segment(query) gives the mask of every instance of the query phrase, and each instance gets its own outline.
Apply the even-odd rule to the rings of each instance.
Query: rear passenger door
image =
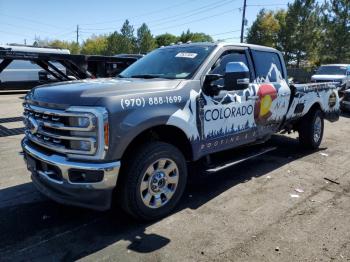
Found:
[[[261,137],[269,133],[277,131],[287,112],[290,99],[291,91],[286,80],[287,76],[282,58],[278,53],[258,50],[251,50],[252,58],[254,62],[255,68],[256,80],[255,78],[257,98],[255,106],[255,120]]]

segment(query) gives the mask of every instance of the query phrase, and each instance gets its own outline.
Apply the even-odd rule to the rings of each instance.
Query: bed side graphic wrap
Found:
[[[319,104],[323,112],[328,113],[335,113],[339,112],[340,105],[338,93],[335,87],[332,87],[328,84],[308,84],[306,85],[295,85],[296,89],[296,93],[289,110],[287,114],[287,120],[292,119],[299,118],[303,116],[308,113],[310,108],[316,103]]]

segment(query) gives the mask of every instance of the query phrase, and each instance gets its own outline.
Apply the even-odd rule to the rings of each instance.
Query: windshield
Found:
[[[199,46],[184,46],[160,48],[155,50],[133,64],[122,72],[118,77],[125,78],[155,78],[178,79],[188,79],[194,74],[201,64],[214,48],[216,46],[206,45]]]
[[[316,72],[316,74],[321,75],[346,75],[347,68],[344,66],[321,66]]]

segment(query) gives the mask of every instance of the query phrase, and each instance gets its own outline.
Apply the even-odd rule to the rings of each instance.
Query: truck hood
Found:
[[[341,81],[347,78],[346,77],[345,75],[314,75],[310,78],[313,80],[322,80],[337,81]]]
[[[143,94],[158,91],[164,91],[176,88],[182,80],[154,79],[113,79],[109,78],[107,79],[98,79],[90,80],[72,81],[43,85],[33,89],[29,92],[26,98],[27,99],[39,102],[43,104],[59,104],[65,107],[74,105],[87,106],[94,106],[102,97],[111,97],[128,95]]]

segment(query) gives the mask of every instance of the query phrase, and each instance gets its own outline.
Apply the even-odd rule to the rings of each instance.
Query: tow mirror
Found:
[[[227,90],[242,90],[248,88],[250,81],[250,75],[248,67],[242,62],[230,62],[226,64],[226,67],[224,79],[224,89]]]

